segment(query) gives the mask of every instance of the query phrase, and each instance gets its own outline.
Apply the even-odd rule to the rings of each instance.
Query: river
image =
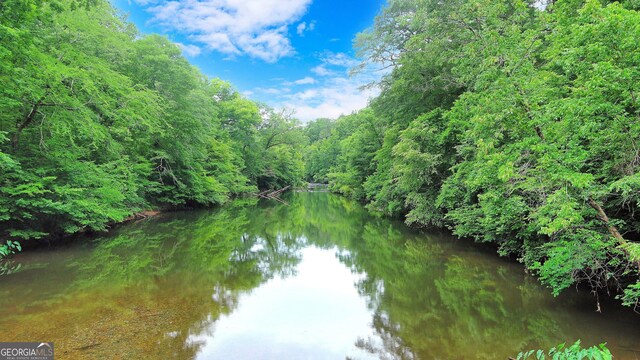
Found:
[[[498,257],[494,251],[443,233],[427,233],[411,230],[402,223],[369,214],[360,204],[326,192],[287,194],[288,205],[270,201],[238,201],[218,209],[170,213],[124,225],[104,236],[80,238],[69,244],[19,254],[0,266],[0,341],[54,341],[57,359],[502,359],[516,355],[519,350],[551,346],[582,339],[584,346],[607,342],[616,359],[640,358],[640,315],[605,300],[602,314],[597,313],[593,296],[570,289],[556,299],[532,277],[525,274],[520,264]]]

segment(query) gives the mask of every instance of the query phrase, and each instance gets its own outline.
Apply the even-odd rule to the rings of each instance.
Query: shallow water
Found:
[[[603,303],[603,314],[595,313],[595,301],[589,294],[570,291],[555,299],[517,264],[497,257],[494,252],[444,234],[414,232],[398,222],[371,216],[359,204],[328,193],[290,193],[288,206],[270,201],[235,203],[216,210],[172,213],[120,227],[105,237],[79,239],[70,245],[20,254],[0,268],[0,341],[54,341],[57,359],[259,359],[505,359],[523,349],[545,347],[581,339],[585,345],[607,342],[616,359],[640,359],[640,316],[611,302]]]

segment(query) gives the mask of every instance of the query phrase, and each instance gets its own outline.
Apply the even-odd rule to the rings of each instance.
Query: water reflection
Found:
[[[199,341],[206,344],[198,355],[197,359],[292,359],[339,359],[348,354],[362,358],[366,357],[367,353],[359,353],[353,342],[355,334],[368,335],[370,331],[368,324],[371,315],[364,300],[359,296],[353,285],[357,278],[335,258],[332,252],[311,247],[302,250],[302,261],[295,277],[281,278],[273,280],[244,297],[238,309],[233,313],[212,324],[206,332],[192,335],[189,341]]]
[[[54,341],[61,358],[150,358],[200,359],[217,358],[483,359],[505,358],[524,348],[547,347],[581,338],[586,345],[607,341],[617,359],[634,358],[640,334],[639,319],[611,305],[603,315],[595,314],[592,299],[584,294],[568,294],[554,300],[536,281],[524,275],[520,266],[497,258],[494,254],[444,235],[415,233],[398,223],[369,215],[359,204],[327,193],[292,194],[288,206],[265,202],[241,202],[213,211],[173,213],[122,227],[111,235],[76,245],[16,256],[0,279],[0,341]]]

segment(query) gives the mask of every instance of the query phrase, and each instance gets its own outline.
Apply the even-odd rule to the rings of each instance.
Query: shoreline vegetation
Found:
[[[566,346],[566,344],[561,344],[546,351],[542,350],[531,350],[523,352],[520,352],[516,358],[509,358],[509,360],[543,360],[547,359],[562,360],[587,359],[592,360],[608,360],[613,359],[611,352],[607,349],[606,344],[601,344],[588,348],[582,348],[580,339],[570,346]]]

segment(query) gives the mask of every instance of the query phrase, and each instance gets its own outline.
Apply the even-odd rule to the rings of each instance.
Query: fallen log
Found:
[[[288,205],[289,204],[278,196],[290,188],[292,187],[290,185],[281,189],[273,191],[271,190],[267,190],[256,194],[256,196],[262,198],[275,200],[286,205]]]

